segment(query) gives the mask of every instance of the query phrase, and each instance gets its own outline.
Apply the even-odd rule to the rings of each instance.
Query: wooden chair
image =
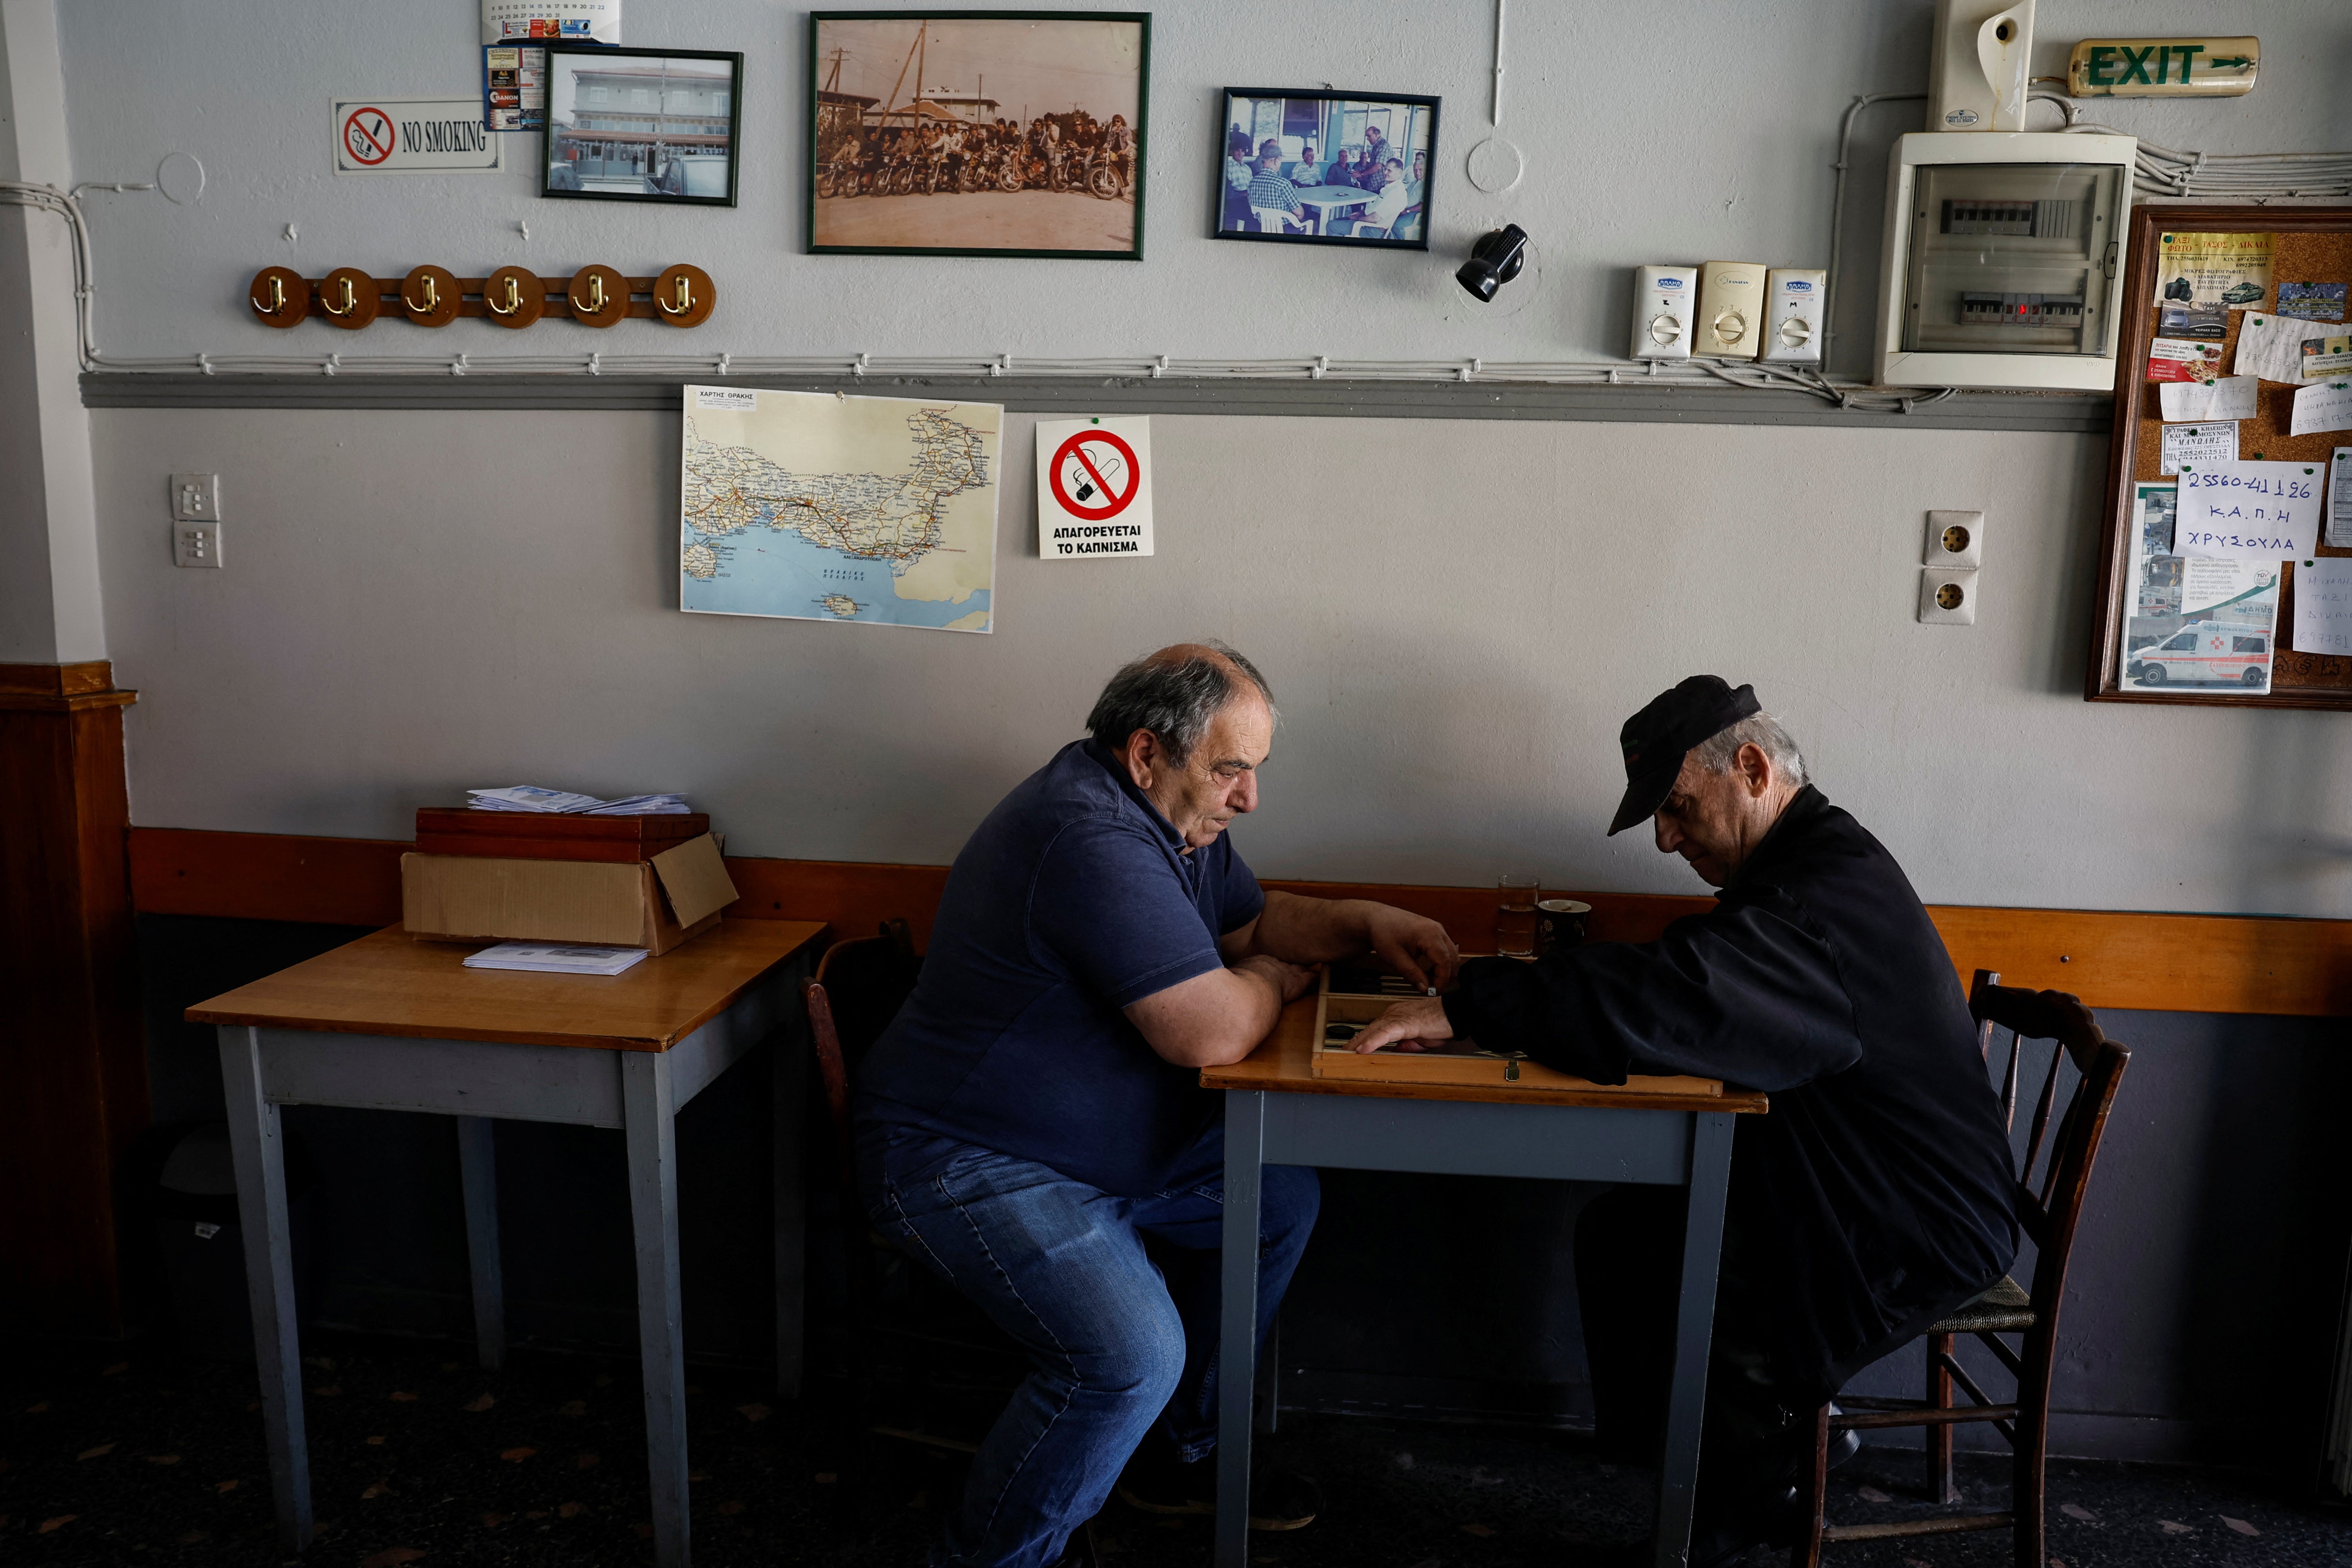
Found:
[[[2050,1038],[2057,1042],[2034,1112],[2015,1194],[2021,1223],[2038,1250],[2031,1291],[2008,1278],[1927,1330],[1927,1397],[1918,1401],[1842,1397],[1836,1413],[1826,1404],[1817,1415],[1812,1463],[1798,1485],[1811,1527],[1791,1550],[1791,1568],[1815,1568],[1824,1543],[2011,1527],[2017,1568],[2042,1568],[2046,1563],[2044,1479],[2051,1384],[2065,1275],[2092,1169],[2130,1054],[2104,1037],[2089,1009],[2070,994],[2002,987],[1996,973],[1977,971],[1969,1004],[1988,1060],[1996,1027],[2011,1032],[2002,1094],[2005,1120],[2012,1128],[2026,1040]],[[1916,1426],[1925,1427],[1928,1495],[1940,1505],[1960,1500],[1953,1477],[1952,1426],[1960,1422],[1990,1423],[2010,1441],[2013,1453],[2011,1507],[2005,1510],[1947,1513],[1887,1524],[1837,1526],[1823,1518],[1830,1442],[1835,1432]],[[1955,1342],[1960,1334],[1975,1334],[2016,1378],[2012,1402],[1996,1403],[1954,1357]],[[2063,1065],[2070,1060],[2079,1075],[2053,1133],[2051,1129]],[[2037,1191],[2032,1174],[2047,1141],[2050,1157]],[[1955,1384],[1973,1403],[1955,1407]],[[2015,1351],[2000,1336],[2022,1335]]]

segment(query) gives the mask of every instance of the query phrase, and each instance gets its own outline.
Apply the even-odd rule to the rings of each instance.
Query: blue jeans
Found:
[[[1069,1534],[1100,1510],[1136,1446],[1156,1426],[1187,1461],[1214,1448],[1223,1152],[1221,1122],[1196,1142],[1165,1190],[1132,1198],[1107,1194],[1042,1165],[912,1129],[870,1126],[860,1141],[861,1180],[872,1221],[976,1304],[1028,1352],[1031,1371],[974,1458],[962,1500],[933,1560],[941,1568],[1040,1568],[1057,1562]],[[1257,1339],[1262,1343],[1317,1216],[1320,1187],[1312,1169],[1268,1165],[1262,1179]]]

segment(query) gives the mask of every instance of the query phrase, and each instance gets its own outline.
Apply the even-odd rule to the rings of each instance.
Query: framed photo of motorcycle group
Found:
[[[1300,89],[1228,88],[1223,93],[1215,237],[1427,250],[1428,205],[1441,100],[1427,97]]]
[[[1150,16],[1142,13],[971,11],[915,16],[905,12],[821,12],[811,15],[809,251],[814,253],[1142,259]]]

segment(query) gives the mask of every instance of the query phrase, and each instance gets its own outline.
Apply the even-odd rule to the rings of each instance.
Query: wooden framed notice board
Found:
[[[2176,408],[2169,464],[2161,376],[2228,376],[2280,362],[2259,359],[2263,341],[2312,338],[2300,353],[2352,349],[2345,303],[2352,278],[2352,208],[2165,205],[2135,207],[2130,223],[2103,543],[2086,694],[2088,700],[2352,710],[2352,658],[2295,647],[2297,563],[2185,561],[2172,546],[2183,482],[2180,470],[2218,457],[2292,465],[2315,490],[2320,529],[2305,559],[2352,556],[2352,549],[2326,545],[2328,508],[2337,504],[2330,465],[2337,447],[2352,448],[2352,429],[2290,434],[2297,392],[2326,382],[2257,380],[2252,416],[2204,421]],[[2221,577],[2234,569],[2247,584],[2232,594]],[[2179,355],[2202,361],[2184,370]]]

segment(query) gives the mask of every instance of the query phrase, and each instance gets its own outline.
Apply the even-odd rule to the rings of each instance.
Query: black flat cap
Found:
[[[1689,677],[1660,695],[1623,724],[1620,736],[1629,783],[1608,831],[1612,837],[1654,815],[1671,792],[1689,750],[1761,710],[1751,685],[1733,688],[1717,676],[1703,675]]]

